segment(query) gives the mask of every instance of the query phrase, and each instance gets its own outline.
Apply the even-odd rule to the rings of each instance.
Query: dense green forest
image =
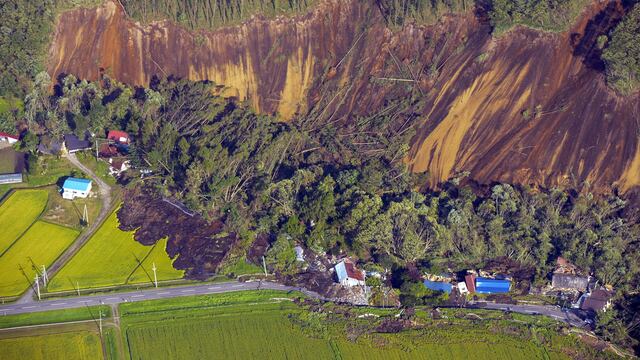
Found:
[[[317,0],[121,0],[128,14],[132,17],[145,23],[155,20],[169,19],[192,29],[212,29],[241,22],[248,19],[255,14],[267,17],[272,17],[283,15],[301,13],[307,10]]]
[[[32,82],[38,72],[42,71],[45,62],[46,48],[53,30],[53,25],[56,14],[60,11],[78,6],[94,6],[102,2],[101,0],[8,0],[0,2],[0,97],[9,97],[14,96],[21,98],[29,91]]]
[[[607,79],[610,85],[611,85],[622,93],[628,94],[640,88],[640,3],[637,3],[629,12],[611,33],[609,41],[602,55],[607,67]]]
[[[431,24],[440,19],[442,15],[450,13],[459,13],[473,10],[475,5],[475,0],[376,0],[376,3],[389,26],[402,26],[406,20],[414,21],[419,24]]]
[[[580,12],[592,1],[588,0],[491,0],[491,6],[490,17],[496,34],[500,34],[508,30],[515,25],[523,25],[538,29],[550,31],[564,31],[573,24]]]

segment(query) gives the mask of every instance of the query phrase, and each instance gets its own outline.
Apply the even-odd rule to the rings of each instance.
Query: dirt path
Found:
[[[110,186],[101,179],[91,170],[81,163],[74,154],[68,154],[67,158],[74,166],[78,168],[90,177],[97,186],[102,202],[102,207],[99,214],[84,232],[80,234],[73,244],[68,247],[65,251],[47,271],[49,277],[53,277],[61,267],[75,255],[80,248],[84,245],[110,213],[111,209],[111,203],[112,199]],[[16,302],[21,304],[30,303],[34,301],[34,291],[32,287]]]

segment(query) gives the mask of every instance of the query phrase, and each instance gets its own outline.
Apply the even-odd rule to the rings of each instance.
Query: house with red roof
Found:
[[[365,286],[365,273],[361,270],[357,269],[354,263],[350,259],[346,258],[341,261],[334,267],[337,277],[339,283],[345,286]]]
[[[0,132],[0,142],[5,142],[10,144],[14,144],[15,143],[19,140],[18,136],[3,132]]]
[[[128,144],[130,140],[128,133],[118,130],[110,130],[107,136],[108,140],[114,141],[115,143],[122,144]]]

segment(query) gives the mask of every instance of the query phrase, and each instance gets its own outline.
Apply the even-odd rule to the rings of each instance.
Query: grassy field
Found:
[[[56,184],[61,177],[69,175],[73,168],[66,158],[60,158],[52,156],[39,156],[39,162],[40,166],[37,174],[25,174],[23,183],[15,184],[4,184],[0,185],[0,196],[1,196],[11,189],[15,189],[29,187],[38,187],[40,186]]]
[[[356,314],[371,312],[393,319],[397,310],[367,309],[350,309],[348,315],[339,312],[339,307],[326,304],[324,312],[314,312],[283,299],[296,294],[273,291],[251,291],[207,296],[191,297],[123,304],[120,307],[122,331],[128,359],[184,359],[205,358],[238,359],[258,358],[263,359],[477,359],[568,359],[574,355],[578,358],[611,358],[610,353],[588,348],[575,337],[560,335],[557,323],[551,321],[539,323],[537,317],[525,316],[516,320],[503,320],[501,312],[481,312],[482,322],[452,315],[463,310],[452,310],[447,319],[436,320],[417,315],[415,321],[422,324],[421,328],[396,334],[383,334],[374,330],[382,320],[378,318],[359,318]]]
[[[32,360],[45,359],[59,359],[63,360],[80,359],[103,359],[103,355],[100,338],[96,333],[85,331],[78,331],[76,332],[68,332],[57,334],[52,334],[33,336],[25,336],[0,339],[0,359],[28,359]]]
[[[52,280],[48,288],[49,291],[57,291],[74,290],[78,281],[79,288],[95,288],[133,283],[152,282],[146,274],[152,274],[152,263],[155,262],[159,281],[163,280],[178,279],[183,276],[183,272],[172,268],[172,261],[165,252],[166,240],[161,240],[155,246],[145,246],[133,240],[133,232],[125,232],[118,229],[118,222],[115,210],[88,242],[83,247],[60,271]]]
[[[0,296],[10,297],[19,295],[29,287],[35,275],[34,264],[38,267],[43,265],[50,266],[54,261],[74,240],[80,234],[76,230],[41,221],[37,221],[28,229],[26,233],[5,252],[0,258]]]
[[[85,198],[77,198],[73,200],[64,199],[60,194],[57,186],[46,187],[50,194],[48,203],[46,208],[42,215],[41,219],[54,223],[80,230],[83,228],[82,221],[84,206],[86,205],[90,222],[97,218],[102,207],[102,200],[98,197],[92,196]]]
[[[101,310],[104,318],[111,317],[110,307],[105,305],[102,306],[96,306],[41,312],[18,314],[0,316],[0,328],[6,328],[45,324],[86,320],[93,320]]]
[[[48,195],[47,191],[41,190],[20,190],[10,195],[0,206],[0,228],[2,232],[2,236],[0,236],[0,256],[33,224],[44,209],[47,203]]]

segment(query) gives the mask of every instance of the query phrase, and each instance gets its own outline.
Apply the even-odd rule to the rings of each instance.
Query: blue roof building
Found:
[[[436,291],[442,291],[447,293],[447,294],[451,293],[452,289],[452,283],[434,281],[426,280],[424,280],[424,284],[428,289]]]
[[[91,189],[91,180],[85,179],[76,178],[69,177],[65,181],[62,187],[62,194],[63,198],[72,200],[76,197],[86,198],[89,194]]]
[[[475,289],[477,293],[491,294],[496,293],[508,293],[510,289],[511,283],[509,280],[499,280],[480,277],[476,278]]]

